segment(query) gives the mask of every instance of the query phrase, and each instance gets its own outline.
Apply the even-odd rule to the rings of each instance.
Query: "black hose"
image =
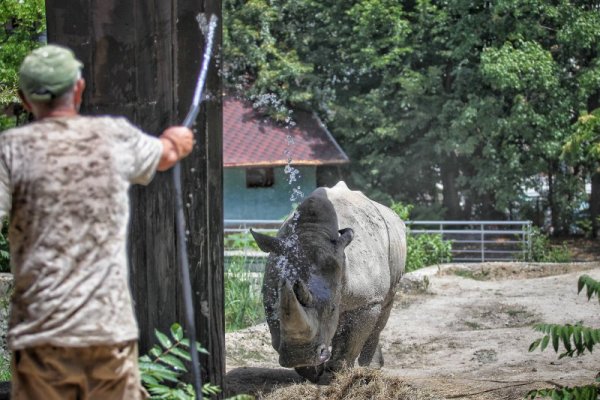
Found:
[[[192,295],[192,289],[189,270],[189,264],[186,241],[186,228],[181,180],[181,168],[178,162],[173,168],[173,177],[176,199],[176,225],[178,260],[180,270],[187,335],[189,339],[192,362],[193,385],[196,393],[196,399],[202,399],[202,384],[200,367],[196,339],[197,336],[194,318],[194,311]],[[196,119],[202,100],[202,93],[210,60],[211,59],[213,38],[217,20],[216,16],[211,16],[208,32],[206,36],[205,51],[192,103],[184,121],[183,125],[191,129]]]

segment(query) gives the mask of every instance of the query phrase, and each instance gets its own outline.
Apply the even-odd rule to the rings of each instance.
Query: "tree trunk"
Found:
[[[82,110],[84,114],[124,115],[147,132],[157,134],[170,125],[182,123],[190,104],[204,49],[204,39],[195,16],[215,14],[220,19],[220,2],[216,0],[171,0],[167,1],[107,0],[46,0],[48,41],[70,46],[85,65],[83,73],[87,83]],[[188,236],[187,240],[198,340],[210,352],[210,356],[201,355],[203,380],[222,387],[225,368],[224,341],[223,253],[222,220],[222,121],[220,80],[214,59],[208,73],[206,93],[210,94],[210,100],[204,103],[195,125],[197,146],[194,151],[182,164],[182,183]],[[177,261],[175,206],[172,172],[158,174],[148,187],[134,186],[131,191],[131,219],[129,234],[130,281],[140,330],[140,352],[144,353],[155,343],[154,328],[167,333],[173,322],[185,323]],[[221,38],[219,29],[215,38],[215,50],[220,47]]]
[[[592,234],[595,239],[600,238],[600,177],[600,173],[597,169],[592,175],[591,180],[591,193],[589,201],[590,214],[592,221]]]
[[[456,186],[456,180],[458,177],[458,168],[456,156],[450,156],[440,165],[441,171],[441,176],[443,188],[442,195],[443,193],[443,202],[442,204],[445,209],[445,218],[449,220],[458,220],[462,218],[462,211],[460,205],[460,199],[457,187]]]
[[[555,193],[554,174],[552,169],[548,174],[548,204],[550,209],[551,215],[551,225],[548,233],[553,235],[558,234],[559,226],[559,211],[555,199]]]

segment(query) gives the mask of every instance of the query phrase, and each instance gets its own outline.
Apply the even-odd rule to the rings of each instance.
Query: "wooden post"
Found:
[[[85,64],[84,74],[87,84],[82,113],[123,115],[147,132],[157,135],[168,125],[182,123],[190,104],[204,49],[204,39],[196,18],[200,14],[221,16],[219,0],[200,0],[138,1],[132,0],[46,0],[48,42],[68,45]],[[198,339],[211,355],[201,358],[204,380],[222,387],[225,367],[224,342],[222,203],[222,120],[220,82],[214,57],[209,70],[205,93],[210,96],[203,106],[195,126],[197,144],[191,156],[182,163],[182,181],[188,236],[188,248],[195,305]],[[184,322],[176,251],[175,218],[175,204],[171,172],[159,173],[149,186],[131,188],[131,218],[129,244],[130,279],[140,331],[140,352],[145,352],[155,341],[154,328],[167,332],[173,322]],[[220,57],[220,23],[215,40],[215,55]]]

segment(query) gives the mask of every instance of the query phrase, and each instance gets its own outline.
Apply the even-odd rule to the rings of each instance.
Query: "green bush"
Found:
[[[264,311],[262,303],[261,289],[262,281],[262,273],[250,272],[247,263],[247,257],[233,257],[227,268],[224,279],[225,293],[225,327],[227,332],[238,330],[258,323],[264,321]]]
[[[186,364],[192,360],[190,352],[190,341],[183,336],[183,328],[175,322],[170,329],[170,337],[155,329],[155,335],[159,343],[151,348],[149,353],[139,358],[139,366],[142,382],[151,395],[151,399],[180,400],[192,400],[196,399],[193,385],[182,380],[182,375],[187,372]],[[220,388],[208,382],[202,385],[202,395],[209,396],[222,392]],[[232,400],[251,400],[253,396],[239,395],[228,399]],[[199,353],[208,354],[206,350],[197,342],[197,349]]]
[[[556,262],[558,263],[571,261],[571,254],[565,243],[561,246],[552,246],[548,236],[541,232],[539,228],[533,227],[531,235],[531,247],[529,257],[525,256],[529,261],[540,262]]]
[[[3,219],[2,226],[0,230],[0,272],[10,272],[10,259],[9,244],[7,239],[8,233],[8,219]]]
[[[594,346],[600,343],[600,329],[583,326],[580,322],[573,325],[569,324],[564,325],[552,324],[538,324],[534,326],[534,329],[544,334],[544,336],[536,340],[530,345],[529,349],[530,353],[539,347],[542,352],[551,344],[554,351],[558,353],[562,343],[564,350],[559,356],[559,359],[566,357],[581,356],[587,352],[592,353]],[[530,391],[525,397],[529,399],[534,399],[540,397],[549,397],[560,400],[596,400],[600,392],[600,387],[597,383],[588,385],[575,387],[564,387],[540,389]],[[600,283],[587,275],[582,275],[578,281],[578,292],[579,294],[585,287],[588,301],[592,298],[594,294],[600,298]]]
[[[440,234],[411,234],[408,230],[407,241],[407,249],[406,272],[413,271],[425,267],[450,261],[452,254],[451,252],[452,248],[451,242],[443,240]]]
[[[248,250],[259,251],[258,246],[249,232],[242,232],[238,233],[226,234],[224,238],[224,246],[226,249],[237,250]]]
[[[450,261],[452,254],[452,245],[450,241],[444,241],[441,235],[437,234],[416,234],[412,235],[409,228],[407,231],[407,249],[406,272],[413,271],[425,267]],[[406,205],[400,202],[392,202],[390,208],[404,221],[410,220],[410,215],[415,206],[411,205]]]

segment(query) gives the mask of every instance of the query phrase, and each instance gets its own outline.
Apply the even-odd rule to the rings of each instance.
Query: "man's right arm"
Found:
[[[163,150],[157,168],[158,171],[164,171],[170,168],[182,159],[191,153],[194,144],[193,133],[189,128],[181,126],[175,126],[167,129],[159,136],[159,138],[163,146]]]

